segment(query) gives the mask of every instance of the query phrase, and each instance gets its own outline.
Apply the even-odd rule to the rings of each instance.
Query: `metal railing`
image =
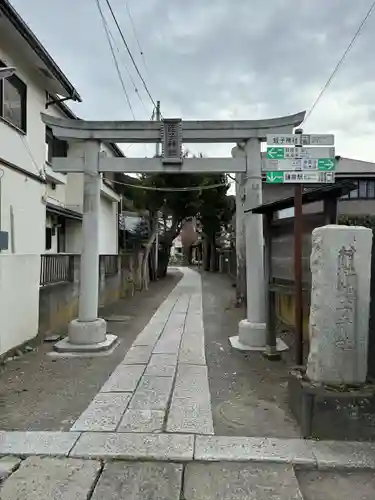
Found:
[[[118,273],[119,269],[119,262],[118,255],[101,255],[100,258],[101,260],[104,264],[104,273],[106,276],[109,275],[113,275]]]
[[[73,281],[73,255],[61,254],[43,254],[41,257],[40,286],[42,287],[46,285]]]

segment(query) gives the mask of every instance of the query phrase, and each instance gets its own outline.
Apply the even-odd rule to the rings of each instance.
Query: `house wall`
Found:
[[[45,252],[45,233],[46,211],[45,202],[48,196],[52,203],[65,204],[65,187],[62,185],[53,190],[51,185],[30,177],[6,165],[5,161],[38,177],[43,173],[46,153],[45,136],[45,127],[40,116],[41,112],[45,112],[46,92],[28,75],[32,74],[25,61],[16,54],[12,54],[11,48],[6,46],[6,41],[1,40],[0,59],[7,64],[17,68],[17,76],[22,79],[27,86],[27,135],[0,118],[0,166],[3,172],[3,176],[1,180],[1,229],[9,232],[9,237],[14,239],[14,253],[34,253],[39,254]],[[62,116],[61,112],[55,107],[50,107],[47,112],[55,116]],[[13,250],[9,247],[8,254]],[[13,211],[13,218],[9,215]]]
[[[102,196],[100,202],[99,231],[99,253],[103,255],[116,254],[118,253],[118,227],[117,223],[118,217],[117,213],[118,209],[118,204]]]
[[[3,175],[1,181],[1,229],[9,233],[9,249],[2,252],[5,253],[26,253],[39,254],[45,251],[45,219],[46,207],[42,202],[45,186],[37,181],[15,171],[3,165],[0,165]],[[0,144],[0,155],[2,150]],[[0,142],[1,140],[1,130],[0,132]],[[12,241],[15,245],[10,245]]]
[[[40,255],[21,254],[13,255],[0,254],[0,316],[1,320],[0,335],[0,356],[11,349],[24,343],[35,337],[38,333],[39,301]]]
[[[73,254],[82,254],[82,221],[73,219],[66,219],[66,253]]]

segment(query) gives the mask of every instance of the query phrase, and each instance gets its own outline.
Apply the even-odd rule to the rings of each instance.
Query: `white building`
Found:
[[[38,328],[38,309],[41,255],[48,253],[81,253],[82,242],[81,235],[83,192],[83,174],[58,174],[52,171],[50,161],[52,156],[66,156],[68,147],[65,142],[56,140],[42,122],[41,113],[48,113],[54,116],[78,119],[63,101],[71,100],[80,102],[81,98],[77,91],[45,49],[7,0],[0,0],[0,66],[12,66],[17,69],[14,75],[0,82],[0,230],[9,233],[9,247],[0,253],[0,354],[36,335]],[[100,254],[118,254],[118,203],[120,198],[109,181],[102,182],[99,242]],[[103,146],[108,155],[124,156],[121,151],[114,143]]]
[[[9,253],[33,253],[56,252],[79,253],[81,248],[80,233],[82,214],[82,175],[71,174],[65,175],[53,173],[49,163],[52,155],[67,155],[67,145],[53,138],[42,122],[40,114],[44,112],[59,117],[77,118],[62,101],[69,99],[81,101],[79,94],[9,3],[5,0],[0,3],[0,65],[16,67],[16,74],[0,83],[0,163],[2,171],[1,190],[1,229],[9,233]],[[111,187],[103,183],[102,190],[102,209],[100,221],[100,251],[104,254],[117,253],[117,204],[120,198]],[[114,145],[107,145],[108,154],[122,156],[121,151]]]

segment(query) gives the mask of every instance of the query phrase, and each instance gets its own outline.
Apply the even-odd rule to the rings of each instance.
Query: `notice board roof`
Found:
[[[303,205],[320,201],[330,198],[339,198],[349,193],[357,187],[355,183],[348,181],[341,181],[343,182],[338,182],[332,185],[326,185],[322,187],[309,189],[303,192],[302,201]],[[294,196],[289,196],[291,197],[284,198],[260,205],[251,209],[245,210],[245,212],[251,212],[254,214],[259,214],[270,215],[273,213],[289,208],[294,207]]]

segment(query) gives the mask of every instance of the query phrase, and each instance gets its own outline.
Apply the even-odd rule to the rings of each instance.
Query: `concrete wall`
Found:
[[[11,349],[24,343],[30,340],[36,336],[38,332],[38,322],[39,310],[38,306],[39,296],[40,264],[40,256],[36,255],[12,255],[0,254],[0,356]]]
[[[75,255],[74,260],[74,277],[73,282],[48,285],[40,289],[39,304],[39,334],[43,337],[52,333],[65,333],[69,322],[76,317],[78,313],[80,257]],[[100,266],[100,285],[99,290],[100,294],[99,298],[100,306],[108,305],[118,300],[123,297],[131,296],[139,289],[138,274],[138,268],[139,256],[132,254],[118,256],[119,262],[119,272],[114,275],[104,276],[104,265]]]

